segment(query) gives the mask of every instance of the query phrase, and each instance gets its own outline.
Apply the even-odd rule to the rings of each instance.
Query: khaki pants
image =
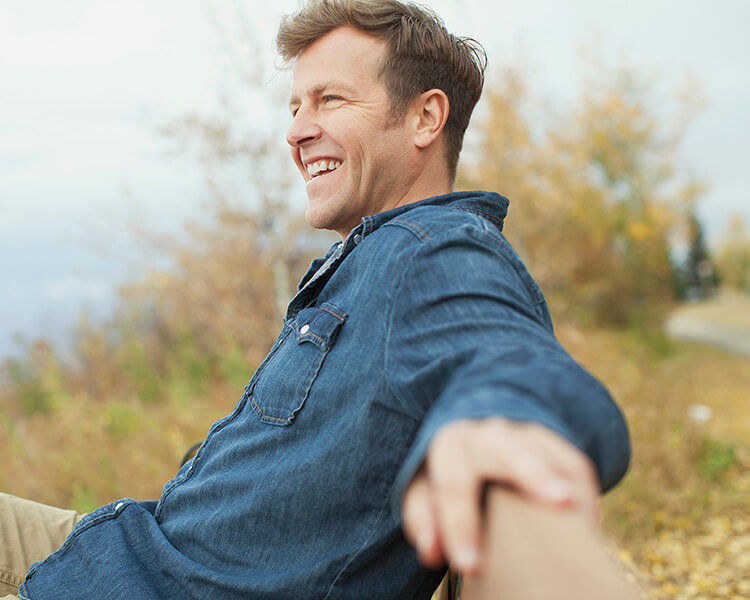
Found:
[[[31,564],[55,552],[62,544],[74,526],[83,516],[72,510],[65,510],[22,499],[0,492],[0,600],[13,600],[17,598],[18,587],[22,582]]]

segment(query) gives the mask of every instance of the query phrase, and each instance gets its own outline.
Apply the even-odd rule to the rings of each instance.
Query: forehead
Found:
[[[377,80],[379,66],[385,50],[385,42],[351,28],[347,27],[335,30],[314,42],[304,50],[295,61],[292,75],[291,100],[293,102],[318,89],[327,82],[338,82],[353,88],[365,90],[379,84]]]

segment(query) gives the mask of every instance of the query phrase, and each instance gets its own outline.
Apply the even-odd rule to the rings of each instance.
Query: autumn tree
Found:
[[[275,71],[270,48],[265,48],[253,22],[237,3],[213,5],[212,12],[224,65],[217,111],[211,114],[185,114],[160,125],[157,131],[176,153],[190,155],[205,176],[209,212],[174,236],[165,236],[133,226],[135,238],[160,260],[141,278],[122,286],[114,316],[105,323],[93,324],[83,316],[76,330],[72,356],[63,367],[65,387],[72,393],[80,393],[92,398],[134,398],[157,403],[175,392],[197,398],[223,381],[245,382],[273,342],[296,283],[313,256],[323,253],[332,241],[330,236],[312,231],[304,222],[301,205],[292,198],[305,192],[295,185],[299,178],[282,135],[288,121],[287,81]],[[5,367],[10,397],[22,391],[30,406],[44,406],[30,395],[36,380],[45,376],[31,355]]]
[[[583,84],[581,96],[569,110],[540,126],[540,118],[529,114],[529,99],[521,76],[513,70],[506,70],[486,93],[486,115],[480,125],[479,160],[464,166],[460,185],[496,189],[512,199],[506,234],[543,286],[554,312],[594,322],[624,325],[652,322],[671,299],[673,270],[670,258],[670,239],[683,221],[686,209],[702,191],[702,185],[677,173],[674,158],[687,120],[676,118],[671,127],[649,102],[650,86],[631,69],[608,70],[597,66],[598,79]]]
[[[333,239],[311,230],[304,222],[299,203],[292,196],[305,193],[294,185],[300,178],[290,158],[283,134],[288,121],[287,81],[274,70],[272,57],[259,41],[259,33],[246,13],[233,3],[215,17],[226,68],[220,110],[211,115],[186,114],[160,126],[159,133],[174,144],[175,151],[191,155],[204,171],[211,202],[212,219],[208,223],[188,225],[183,240],[157,241],[159,251],[172,258],[171,266],[123,288],[124,309],[119,321],[139,331],[139,346],[146,345],[149,365],[158,365],[161,371],[176,372],[194,363],[199,373],[210,371],[214,377],[225,377],[227,368],[251,372],[271,345],[298,279],[313,256],[324,252]],[[201,358],[211,357],[210,365],[197,366]]]

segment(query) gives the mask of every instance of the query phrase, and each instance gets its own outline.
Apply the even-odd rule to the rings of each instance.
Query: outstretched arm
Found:
[[[428,239],[405,266],[395,289],[387,355],[389,384],[406,409],[420,415],[422,425],[396,485],[397,500],[401,502],[405,532],[426,565],[435,566],[449,560],[460,569],[471,572],[480,567],[479,530],[482,491],[487,483],[500,483],[519,491],[524,497],[555,507],[578,507],[595,520],[597,494],[612,487],[624,474],[629,460],[629,440],[623,416],[601,384],[574,362],[554,338],[541,294],[503,237],[475,226],[466,226]]]

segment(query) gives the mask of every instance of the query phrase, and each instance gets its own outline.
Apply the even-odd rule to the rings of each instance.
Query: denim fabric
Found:
[[[128,598],[151,599],[428,598],[442,574],[421,569],[400,528],[399,500],[436,430],[454,419],[501,415],[515,420],[539,422],[565,437],[593,459],[605,491],[623,476],[629,460],[629,441],[624,419],[604,388],[572,360],[555,339],[543,295],[501,233],[508,200],[494,193],[465,192],[436,197],[364,218],[343,243],[335,244],[324,258],[314,261],[290,304],[277,340],[251,379],[234,411],[213,425],[198,453],[166,484],[158,504],[122,500],[100,508],[80,521],[60,551],[32,567],[20,591],[23,598]]]

